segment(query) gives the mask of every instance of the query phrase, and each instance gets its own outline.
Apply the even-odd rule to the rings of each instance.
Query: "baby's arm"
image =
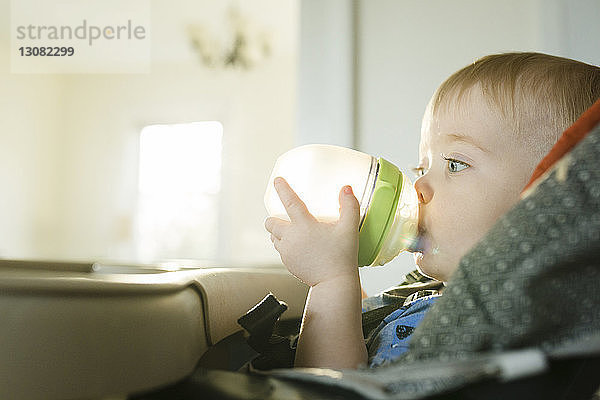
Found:
[[[306,304],[296,354],[295,366],[310,367],[354,368],[367,362],[367,354],[362,331],[361,308],[361,291],[358,270],[358,239],[359,205],[349,186],[343,188],[340,192],[340,219],[333,223],[318,222],[308,211],[305,205],[283,178],[276,178],[275,187],[291,221],[286,221],[272,217],[265,220],[265,227],[271,234],[271,239],[288,270],[298,278],[310,286],[309,294]]]
[[[302,325],[298,342],[295,363],[295,367],[324,367],[340,369],[347,368],[355,368],[367,362],[367,353],[362,331],[360,288],[358,277],[348,276],[336,280],[326,281],[311,287],[305,308]]]

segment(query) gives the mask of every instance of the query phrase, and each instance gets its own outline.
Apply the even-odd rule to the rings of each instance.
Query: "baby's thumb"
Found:
[[[354,195],[351,186],[344,186],[341,190],[339,195],[340,211],[340,223],[345,224],[357,230],[360,218],[360,206],[358,201]]]

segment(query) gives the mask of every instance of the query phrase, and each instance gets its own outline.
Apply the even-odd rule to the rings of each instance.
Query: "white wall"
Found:
[[[354,120],[358,138],[357,149],[386,158],[406,172],[417,163],[421,119],[426,104],[438,85],[453,72],[483,55],[509,51],[538,51],[565,56],[600,65],[600,23],[600,2],[596,0],[569,1],[565,0],[515,0],[493,1],[469,0],[358,0],[358,10],[356,69],[356,105]],[[401,254],[396,260],[383,267],[361,269],[362,284],[370,295],[397,283],[405,272],[415,267],[411,254]],[[320,115],[327,115],[329,106],[334,114],[344,101],[332,106],[316,95],[323,86],[320,81],[303,81],[305,85],[314,85],[313,89],[301,88],[300,104],[320,104]],[[322,70],[333,78],[336,74],[329,59],[313,57],[310,70]],[[332,14],[331,7],[339,7],[338,15],[347,15],[345,9],[352,1],[325,0],[327,14]],[[336,52],[335,48],[322,48],[330,42],[321,40],[313,31],[315,43],[303,43],[302,48],[318,47],[321,53]],[[335,129],[331,136],[323,129],[320,137],[313,133],[311,139],[324,141],[339,137]],[[321,37],[330,37],[333,27],[324,25]],[[313,26],[312,21],[303,21],[301,26]],[[347,72],[345,66],[338,71],[342,76]],[[331,123],[321,122],[322,127],[328,127]]]
[[[352,0],[301,0],[299,36],[300,41],[298,75],[298,111],[296,145],[312,143],[322,143],[350,147],[355,145],[353,116],[354,110],[354,47],[353,24],[354,8]]]
[[[31,76],[13,75],[9,73],[9,52],[8,29],[3,29],[0,38],[0,52],[4,61],[0,65],[0,257],[21,257],[36,253],[41,248],[48,249],[47,244],[38,242],[39,235],[52,235],[53,231],[45,231],[57,222],[56,214],[47,210],[56,206],[58,199],[56,167],[58,161],[56,157],[54,135],[60,123],[61,113],[59,105],[63,95],[62,80],[59,76],[49,76],[39,75]],[[7,0],[0,3],[0,27],[4,28],[8,25]]]

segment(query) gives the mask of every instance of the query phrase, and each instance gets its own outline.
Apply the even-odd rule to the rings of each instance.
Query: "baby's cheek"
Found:
[[[457,214],[446,228],[444,234],[445,240],[440,240],[440,252],[444,252],[456,259],[461,257],[476,243],[483,237],[491,225],[490,212],[482,207],[478,207],[474,205]]]

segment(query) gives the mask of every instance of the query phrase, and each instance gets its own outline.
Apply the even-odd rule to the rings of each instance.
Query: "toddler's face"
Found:
[[[518,143],[513,133],[509,132],[498,115],[490,109],[479,88],[475,86],[459,103],[443,108],[434,116],[427,111],[423,120],[420,147],[419,177],[415,183],[420,202],[419,228],[422,234],[424,246],[422,253],[415,253],[415,260],[422,273],[446,282],[458,265],[459,260],[475,243],[479,241],[500,216],[518,201],[520,192],[528,180],[537,162],[527,149]]]

